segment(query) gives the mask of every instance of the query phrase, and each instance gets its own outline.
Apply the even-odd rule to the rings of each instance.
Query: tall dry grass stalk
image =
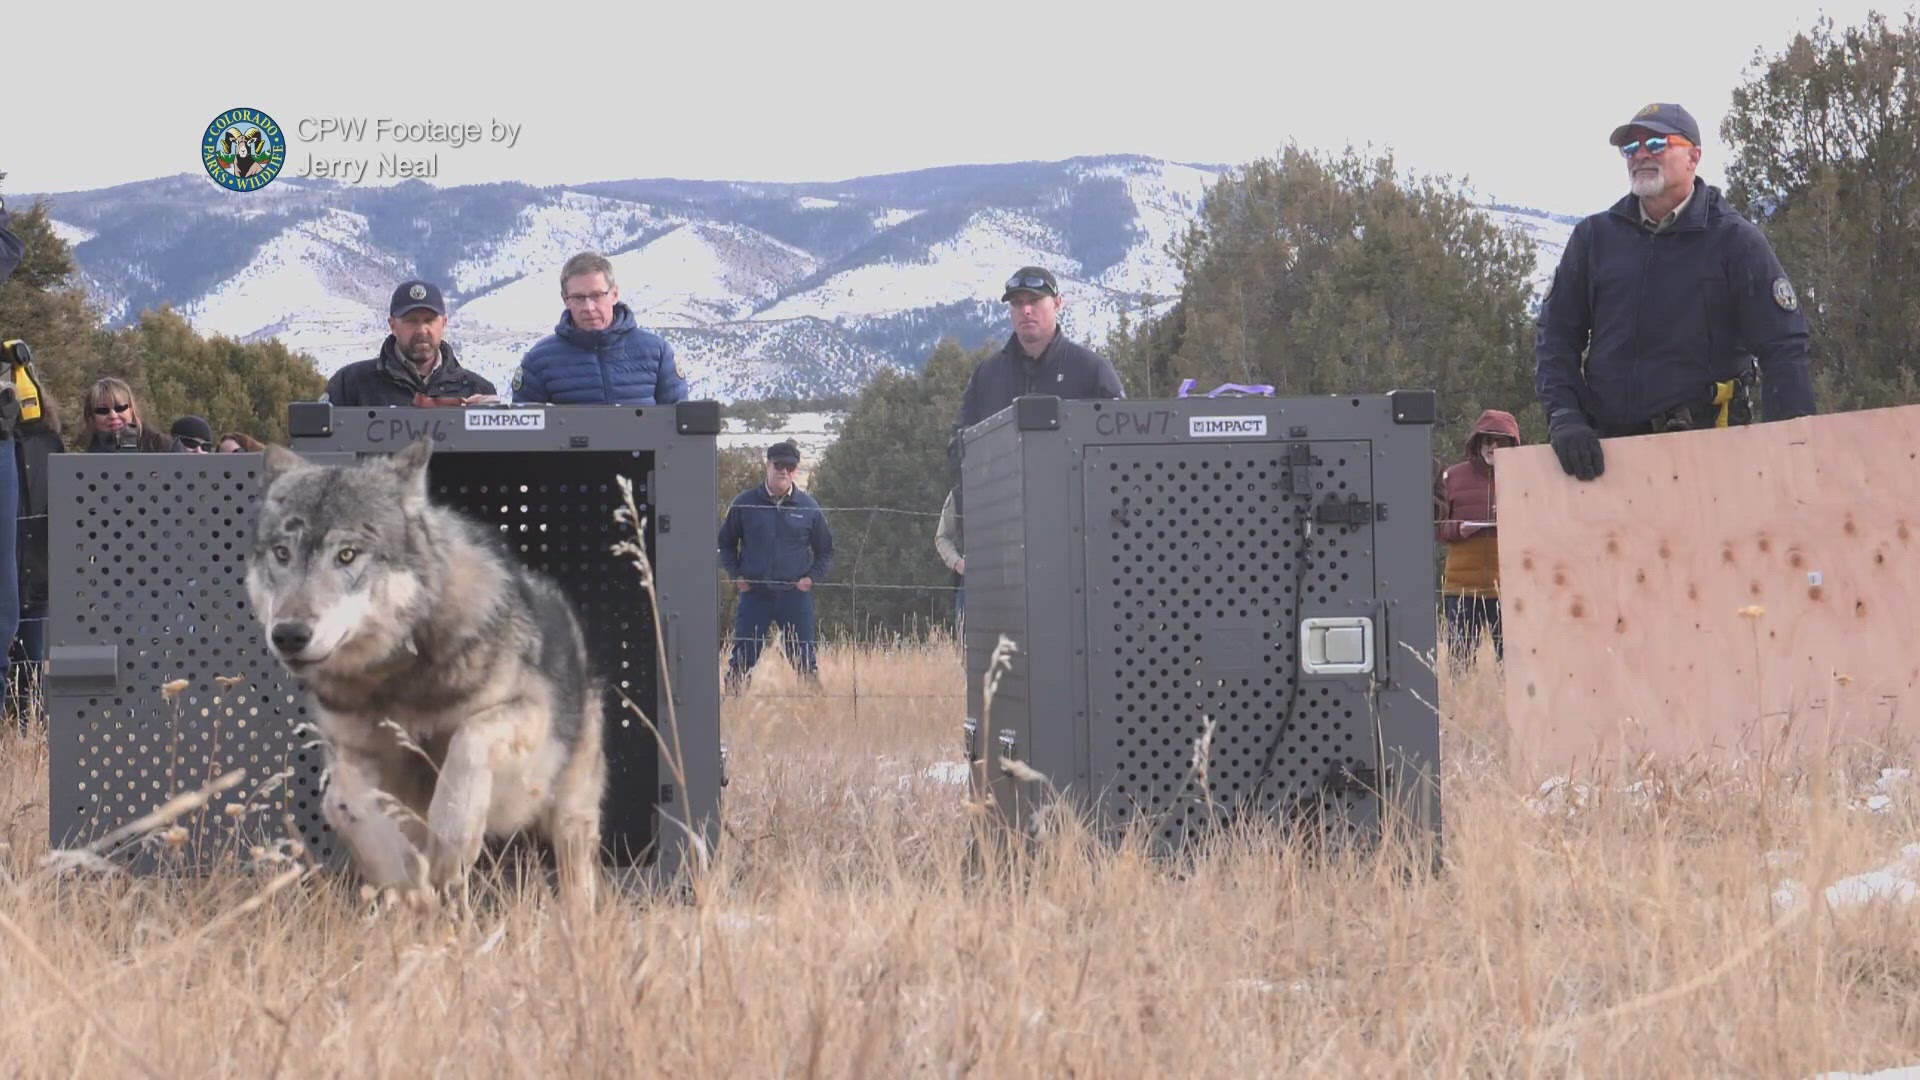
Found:
[[[962,677],[951,642],[862,652],[825,648],[818,692],[805,687],[772,649],[748,691],[724,706],[733,765],[722,840],[700,900],[627,896],[570,925],[544,885],[497,883],[505,895],[468,922],[367,903],[355,889],[283,859],[236,859],[207,878],[51,873],[44,869],[47,743],[43,729],[0,733],[0,915],[35,947],[0,947],[0,1070],[9,1075],[674,1075],[1470,1075],[1799,1076],[1920,1062],[1920,942],[1903,844],[1920,839],[1920,799],[1880,768],[1907,764],[1897,747],[1843,746],[1819,760],[1708,768],[1652,763],[1603,783],[1517,784],[1504,773],[1499,689],[1486,656],[1477,672],[1444,683],[1446,871],[1415,873],[1416,854],[1314,854],[1271,832],[1230,836],[1193,861],[1157,862],[1137,844],[1099,845],[1065,818],[1017,863],[969,873],[970,816],[961,783]],[[1840,878],[1883,867],[1890,898],[1852,904]]]

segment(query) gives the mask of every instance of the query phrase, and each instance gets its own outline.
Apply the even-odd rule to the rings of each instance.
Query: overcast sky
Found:
[[[1053,0],[1022,6],[953,5],[932,16],[913,6],[814,0],[763,11],[738,5],[562,3],[489,7],[394,0],[299,5],[180,3],[104,11],[69,2],[17,4],[6,19],[6,88],[0,106],[0,164],[7,193],[91,188],[198,169],[198,139],[215,114],[240,105],[267,111],[290,133],[289,164],[437,148],[299,138],[301,122],[330,117],[520,125],[517,146],[439,147],[441,185],[512,179],[541,184],[641,177],[821,181],[934,166],[1125,152],[1228,165],[1274,153],[1281,145],[1390,147],[1405,167],[1468,177],[1483,196],[1565,212],[1593,212],[1620,196],[1624,172],[1604,136],[1649,100],[1677,100],[1695,112],[1709,141],[1701,172],[1712,183],[1723,177],[1716,129],[1756,48],[1774,54],[1823,10],[1844,26],[1885,5],[1754,0],[1741,5],[1589,5],[1565,15],[1536,0],[1285,5],[1189,0],[1145,6]]]

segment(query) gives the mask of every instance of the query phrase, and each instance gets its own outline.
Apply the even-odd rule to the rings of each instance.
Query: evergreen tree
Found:
[[[287,404],[292,401],[317,399],[326,384],[306,355],[291,353],[277,341],[243,343],[219,336],[203,339],[175,310],[165,307],[144,313],[136,326],[120,332],[128,347],[116,355],[132,355],[145,384],[135,383],[155,424],[186,414],[203,416],[217,432],[240,429],[270,443],[287,441]]]
[[[91,380],[98,314],[89,307],[85,290],[76,279],[70,247],[54,233],[44,204],[36,204],[24,211],[10,211],[11,228],[25,245],[21,266],[0,286],[0,337],[26,341],[35,357],[35,367],[44,382],[43,392],[50,396],[67,430],[77,429],[81,393]]]
[[[1402,177],[1389,156],[1369,161],[1354,154],[1320,157],[1291,147],[1275,159],[1262,159],[1228,172],[1209,192],[1200,216],[1176,247],[1184,279],[1180,300],[1166,312],[1115,334],[1108,347],[1132,396],[1171,396],[1184,378],[1196,379],[1202,391],[1222,382],[1272,384],[1280,396],[1380,392],[1401,388],[1432,388],[1440,393],[1439,445],[1454,447],[1483,407],[1512,410],[1537,432],[1542,428],[1532,389],[1531,273],[1536,252],[1530,237],[1500,228],[1474,207],[1463,186],[1444,178]]]
[[[203,338],[171,307],[143,313],[136,325],[111,333],[100,328],[101,315],[90,306],[67,243],[53,231],[44,203],[11,214],[11,226],[25,246],[22,265],[0,288],[0,336],[25,340],[33,352],[37,371],[62,418],[69,445],[84,446],[88,429],[79,413],[87,388],[100,376],[118,376],[132,385],[151,423],[166,427],[177,416],[191,414],[205,417],[216,432],[239,429],[269,441],[287,441],[286,404],[318,397],[326,382],[305,354],[293,354],[277,341],[241,343],[223,337]]]
[[[1920,324],[1920,18],[1910,12],[1899,26],[1874,13],[1862,26],[1839,30],[1824,16],[1775,56],[1756,56],[1720,130],[1734,157],[1728,166],[1728,198],[1764,230],[1797,290],[1811,330],[1811,351],[1822,412],[1920,401],[1920,341],[1913,329]]]
[[[960,398],[973,367],[999,346],[990,344],[969,355],[954,340],[941,340],[918,375],[891,370],[880,371],[863,389],[843,423],[838,440],[822,455],[811,491],[827,510],[837,552],[831,586],[816,592],[816,611],[825,632],[871,638],[891,633],[921,633],[928,624],[951,621],[951,577],[932,547],[934,532],[949,485],[946,450]]]

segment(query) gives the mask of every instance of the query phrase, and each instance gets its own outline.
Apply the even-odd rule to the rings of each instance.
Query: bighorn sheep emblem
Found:
[[[220,135],[223,157],[230,160],[229,169],[237,176],[245,178],[266,164],[262,155],[266,145],[266,135],[256,127],[242,134],[237,128],[229,128]]]

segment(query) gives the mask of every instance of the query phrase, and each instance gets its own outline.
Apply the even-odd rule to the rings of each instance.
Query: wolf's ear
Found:
[[[299,455],[284,447],[270,444],[264,448],[263,459],[263,489],[272,485],[279,477],[296,470],[307,467],[307,463]]]
[[[410,501],[425,502],[427,497],[426,467],[432,451],[432,441],[428,437],[415,442],[392,456],[389,463],[399,481],[404,497]]]

